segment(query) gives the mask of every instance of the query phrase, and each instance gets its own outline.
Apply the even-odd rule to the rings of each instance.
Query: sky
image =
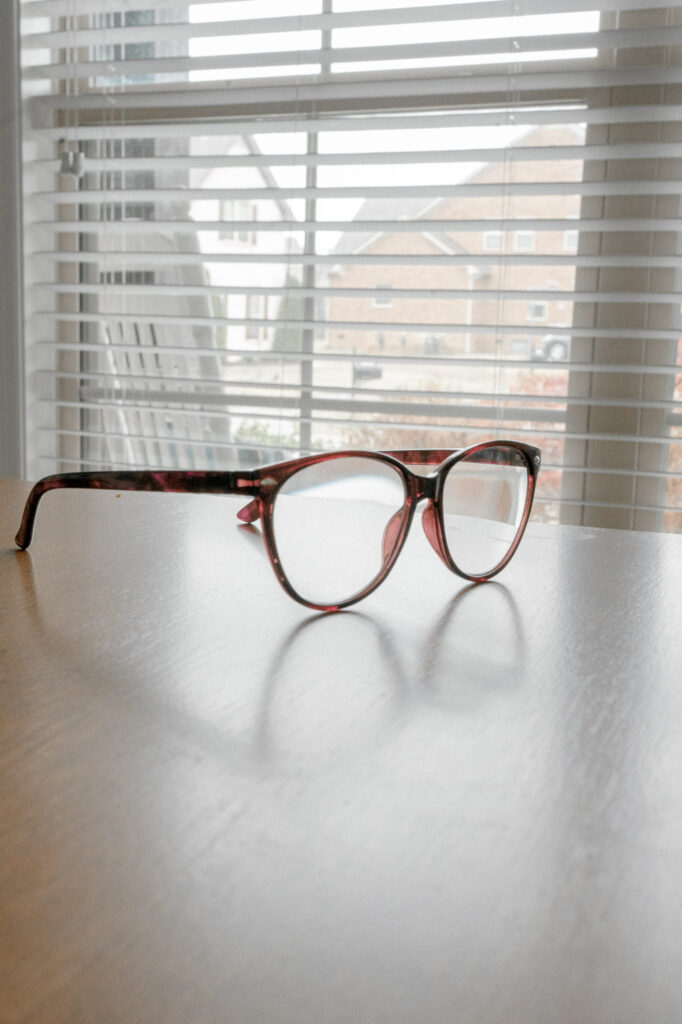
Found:
[[[500,126],[443,129],[427,127],[428,115],[419,117],[419,127],[398,130],[322,133],[318,136],[321,153],[358,154],[357,164],[320,168],[318,182],[321,187],[347,186],[372,187],[386,182],[387,165],[371,165],[362,160],[361,153],[385,153],[508,147],[529,129],[508,123],[502,113]],[[399,44],[439,43],[588,31],[598,28],[599,11],[547,15],[443,21],[375,26],[362,25],[333,29],[331,47],[368,48]],[[212,56],[279,52],[299,49],[318,49],[323,42],[320,29],[298,31],[213,35],[190,40],[191,56]],[[231,0],[225,3],[195,4],[190,9],[190,20],[196,24],[226,20],[226,26],[244,20],[305,16],[322,13],[322,0],[288,0],[284,11],[281,0]],[[303,131],[297,135],[258,134],[257,141],[262,151],[283,158],[280,164],[273,163],[271,170],[278,184],[285,188],[303,184],[305,171],[291,157],[304,152],[307,140]],[[417,164],[394,164],[390,170],[391,184],[435,184],[465,180],[480,164],[469,162],[430,164],[428,158]],[[436,67],[505,62],[507,54],[428,58],[387,62],[374,60],[357,61],[350,65],[331,64],[332,74],[342,68],[347,71],[396,70],[414,67]],[[319,71],[319,64],[300,62],[295,65],[260,68],[199,70],[190,73],[192,81],[298,74],[302,79]],[[376,11],[382,9],[420,9],[424,0],[333,0],[333,13]],[[328,200],[318,212],[318,217],[351,219],[362,201]],[[597,51],[588,49],[520,55],[526,59],[565,59],[569,56],[593,56]],[[451,0],[429,0],[429,6],[451,4]],[[302,203],[293,203],[295,216],[302,216]]]

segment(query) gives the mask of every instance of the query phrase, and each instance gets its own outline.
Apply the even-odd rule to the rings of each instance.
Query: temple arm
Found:
[[[258,493],[258,472],[200,471],[105,471],[101,472],[79,472],[49,476],[38,481],[32,489],[26,502],[20,527],[15,539],[17,546],[25,550],[31,543],[38,505],[43,495],[50,490],[66,488],[104,489],[109,490],[215,494],[241,494],[254,495]]]

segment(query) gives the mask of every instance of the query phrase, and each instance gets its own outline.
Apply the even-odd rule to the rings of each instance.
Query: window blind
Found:
[[[25,184],[32,472],[128,466],[226,468],[338,447],[454,447],[493,435],[525,438],[541,445],[545,457],[536,514],[545,520],[682,530],[682,350],[680,338],[681,5],[628,1],[497,0],[421,5],[411,0],[260,0],[22,0]]]

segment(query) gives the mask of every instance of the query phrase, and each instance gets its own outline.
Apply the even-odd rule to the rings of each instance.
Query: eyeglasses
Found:
[[[253,499],[236,514],[243,524],[251,524],[260,519],[268,555],[279,582],[293,599],[313,609],[329,611],[349,606],[370,594],[386,578],[404,545],[418,502],[427,501],[421,520],[428,541],[450,571],[467,580],[483,582],[500,573],[516,551],[528,521],[541,460],[539,448],[517,441],[495,440],[456,450],[420,450],[387,452],[347,451],[304,457],[248,471],[114,471],[72,473],[45,477],[35,484],[27,500],[16,542],[24,550],[31,542],[38,503],[45,492],[59,488],[92,488],[122,491],[156,491],[246,495]],[[421,474],[408,467],[422,467]]]

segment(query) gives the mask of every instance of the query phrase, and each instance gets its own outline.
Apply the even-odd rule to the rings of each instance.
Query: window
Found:
[[[152,38],[142,42],[106,42],[110,30],[116,28],[133,28],[137,26],[150,26],[155,24],[155,11],[151,9],[135,11],[120,11],[112,10],[104,13],[94,12],[92,19],[93,26],[100,30],[100,38],[104,41],[93,47],[93,54],[102,71],[97,80],[100,85],[116,83],[119,76],[107,74],[107,64],[112,66],[123,61],[128,62],[153,58],[155,51],[155,44]],[[153,81],[153,76],[134,74],[125,75],[125,81],[130,84]]]
[[[262,322],[267,319],[267,297],[262,294],[248,294],[246,297],[246,337],[249,339],[260,339],[265,337],[267,329]]]
[[[513,244],[514,250],[518,252],[533,252],[535,245],[535,233],[532,231],[514,231]]]
[[[79,186],[111,195],[112,199],[107,204],[107,216],[109,221],[155,220],[154,202],[138,200],[119,201],[119,196],[135,191],[140,192],[153,190],[155,184],[154,165],[156,154],[155,139],[97,139],[84,141],[79,148],[80,155],[85,158],[81,163],[83,181],[78,178]],[[62,148],[62,155],[70,150]]]
[[[389,284],[379,284],[375,286],[375,293],[373,297],[373,306],[376,308],[391,308],[393,304],[393,299],[391,292],[393,286]]]
[[[483,233],[483,252],[496,252],[502,250],[502,244],[503,236],[501,231],[488,231]]]
[[[576,252],[578,248],[578,240],[579,234],[578,230],[566,230],[563,235],[563,247],[565,252]]]
[[[426,7],[414,0],[306,0],[189,4],[180,0],[110,1],[105,10],[94,0],[23,0],[26,260],[27,472],[34,478],[58,467],[237,465],[245,452],[298,452],[348,445],[376,447],[456,446],[502,432],[539,443],[545,454],[536,514],[544,519],[682,530],[681,244],[677,155],[679,51],[669,44],[679,8],[640,10],[614,0],[577,12],[567,0],[552,0],[538,16],[501,18],[499,4]],[[542,340],[552,332],[568,337],[568,359],[542,358]],[[362,389],[352,387],[356,367],[370,360],[380,372]]]
[[[533,301],[528,303],[527,314],[527,320],[533,322],[544,322],[547,318],[547,303]]]
[[[220,238],[229,239],[252,246],[257,245],[257,233],[252,225],[257,221],[257,207],[255,203],[243,201],[222,200],[221,204],[220,219],[223,225],[220,232]]]

